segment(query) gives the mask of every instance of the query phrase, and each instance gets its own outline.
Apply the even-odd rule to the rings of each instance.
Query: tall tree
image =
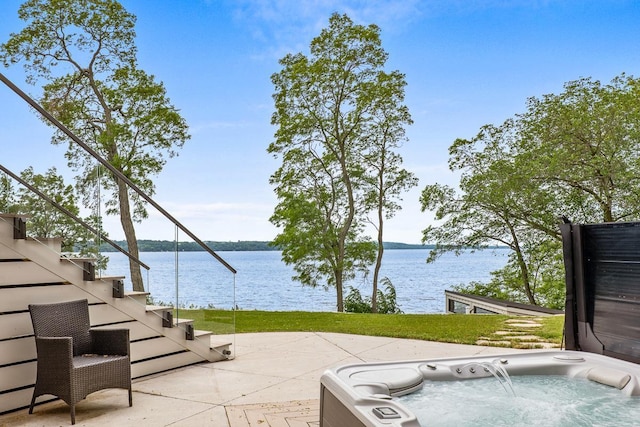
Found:
[[[372,207],[370,202],[373,174],[363,156],[369,152],[368,161],[378,163],[384,156],[379,146],[392,147],[405,136],[396,126],[411,121],[406,107],[392,102],[403,99],[404,76],[398,72],[386,73],[384,67],[388,55],[381,46],[379,27],[355,25],[348,16],[335,14],[330,17],[329,24],[311,43],[309,58],[301,53],[288,55],[281,59],[282,70],[273,75],[275,110],[271,121],[278,129],[267,151],[282,160],[282,166],[270,177],[279,201],[271,221],[282,229],[274,241],[283,251],[283,261],[294,266],[295,278],[308,286],[331,286],[336,288],[336,304],[338,311],[343,311],[343,284],[359,271],[364,271],[375,258],[375,243],[364,234],[367,215]]]
[[[494,275],[494,282],[484,289],[498,297],[505,294],[526,296],[527,301],[534,304],[559,304],[558,289],[563,286],[557,217],[562,214],[576,221],[589,222],[631,220],[640,218],[640,154],[637,143],[640,138],[640,81],[622,74],[607,85],[586,78],[566,83],[563,93],[528,99],[526,112],[508,120],[501,126],[485,125],[476,137],[470,140],[458,139],[450,149],[450,169],[461,172],[460,191],[436,184],[426,186],[422,194],[422,210],[434,210],[436,219],[444,222],[424,230],[424,240],[438,244],[430,259],[445,251],[491,243],[504,244],[513,250],[506,267]]]
[[[154,77],[137,68],[134,25],[136,17],[128,12],[116,0],[28,0],[18,9],[19,17],[28,24],[21,32],[11,35],[8,41],[0,46],[0,55],[5,65],[23,62],[29,83],[45,82],[41,103],[47,110],[145,192],[151,196],[154,192],[152,177],[161,171],[168,157],[172,157],[189,137],[186,122],[171,103],[162,84],[155,81]],[[119,215],[129,250],[134,257],[139,257],[134,224],[147,216],[144,202],[121,180],[106,171],[77,145],[70,143],[66,156],[70,166],[79,173],[78,186],[86,206],[91,207],[101,201],[95,198],[95,189],[100,185],[107,190],[106,213]],[[144,290],[140,267],[131,260],[130,271],[134,290]],[[66,136],[57,131],[52,138],[54,144],[68,143]]]
[[[395,71],[390,73],[379,73],[369,87],[370,94],[376,105],[372,110],[366,133],[371,136],[362,155],[366,170],[365,181],[366,201],[370,204],[373,217],[370,222],[376,230],[377,250],[372,282],[371,312],[378,313],[378,286],[384,251],[383,241],[385,220],[392,218],[401,207],[399,203],[402,193],[419,184],[415,175],[402,167],[403,160],[397,150],[406,140],[405,127],[412,123],[408,108],[404,104],[404,89],[406,82],[403,75]],[[386,284],[391,283],[387,277]]]

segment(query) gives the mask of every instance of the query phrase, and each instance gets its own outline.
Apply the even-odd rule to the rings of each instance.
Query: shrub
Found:
[[[379,314],[399,314],[403,312],[397,304],[396,297],[396,290],[389,278],[385,277],[380,280],[380,285],[384,287],[384,292],[378,287],[377,294],[377,306]],[[371,297],[363,297],[358,288],[350,287],[347,295],[344,300],[344,308],[346,312],[357,313],[372,313]]]

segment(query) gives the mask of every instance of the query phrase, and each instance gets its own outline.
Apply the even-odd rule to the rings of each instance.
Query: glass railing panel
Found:
[[[151,246],[140,243],[139,259],[151,268],[147,272],[143,271],[145,290],[148,294],[148,305],[172,307],[174,327],[183,329],[187,333],[185,321],[192,320],[191,324],[197,332],[207,331],[211,333],[211,342],[214,347],[223,343],[231,343],[231,354],[223,355],[228,358],[235,357],[235,314],[236,302],[235,295],[236,275],[220,263],[191,239],[176,229],[169,220],[158,229],[169,230],[173,227],[173,240],[165,239],[167,233],[160,233]],[[105,277],[124,276],[125,286],[128,291],[133,289],[129,272],[129,260],[124,254],[111,250],[102,244],[102,255],[108,257],[109,261],[106,268],[102,273]],[[207,342],[204,338],[199,342]]]

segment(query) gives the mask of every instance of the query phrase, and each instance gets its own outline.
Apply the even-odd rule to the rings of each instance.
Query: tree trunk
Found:
[[[513,227],[509,223],[509,229],[512,236],[513,242],[513,246],[512,248],[516,254],[517,262],[521,272],[522,282],[523,288],[528,299],[531,305],[538,305],[535,299],[535,297],[531,289],[528,268],[524,259],[517,235]]]
[[[353,187],[346,163],[346,156],[344,148],[346,142],[340,141],[340,156],[339,156],[342,173],[342,180],[345,186],[348,198],[348,214],[340,231],[338,237],[338,258],[336,263],[339,267],[336,271],[336,276],[337,308],[338,312],[344,312],[343,291],[344,268],[346,256],[346,246],[347,238],[355,216],[355,204],[353,192]]]
[[[383,175],[381,172],[378,176],[378,185],[379,189],[378,193],[377,210],[378,217],[377,236],[378,247],[373,277],[371,304],[372,313],[378,313],[377,300],[377,295],[379,278],[379,274],[384,253],[383,240],[384,216],[383,208],[384,206],[384,188]]]
[[[520,267],[522,276],[524,290],[527,297],[531,305],[538,305],[535,299],[535,297],[531,290],[530,282],[529,278],[528,269],[525,262],[523,258],[520,250],[518,248],[517,253],[518,263]]]
[[[383,214],[382,210],[379,204],[378,215],[378,222],[379,220],[377,237],[378,245],[376,260],[374,270],[372,287],[371,308],[372,313],[378,313],[377,298],[379,275],[380,270],[384,252],[383,241]]]
[[[117,179],[119,204],[120,208],[120,220],[127,243],[129,252],[134,258],[139,258],[139,252],[135,230],[130,210],[130,205],[127,185],[119,179]],[[133,287],[133,291],[144,292],[144,285],[140,267],[134,260],[129,259],[129,264],[131,279]]]
[[[337,307],[337,311],[340,312],[344,312],[343,291],[343,276],[342,272],[336,272],[336,285]]]

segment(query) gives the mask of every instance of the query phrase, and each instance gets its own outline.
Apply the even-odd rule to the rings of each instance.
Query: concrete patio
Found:
[[[126,392],[122,390],[106,390],[92,394],[76,406],[76,426],[156,426],[271,427],[318,426],[320,377],[327,368],[348,363],[498,354],[526,351],[502,348],[439,343],[424,341],[328,333],[301,332],[297,333],[272,333],[238,334],[235,338],[235,360],[193,366],[136,380],[133,385],[133,407],[128,407]],[[68,406],[59,400],[36,407],[32,416],[24,410],[0,416],[0,427],[29,426],[69,426],[70,422]]]

